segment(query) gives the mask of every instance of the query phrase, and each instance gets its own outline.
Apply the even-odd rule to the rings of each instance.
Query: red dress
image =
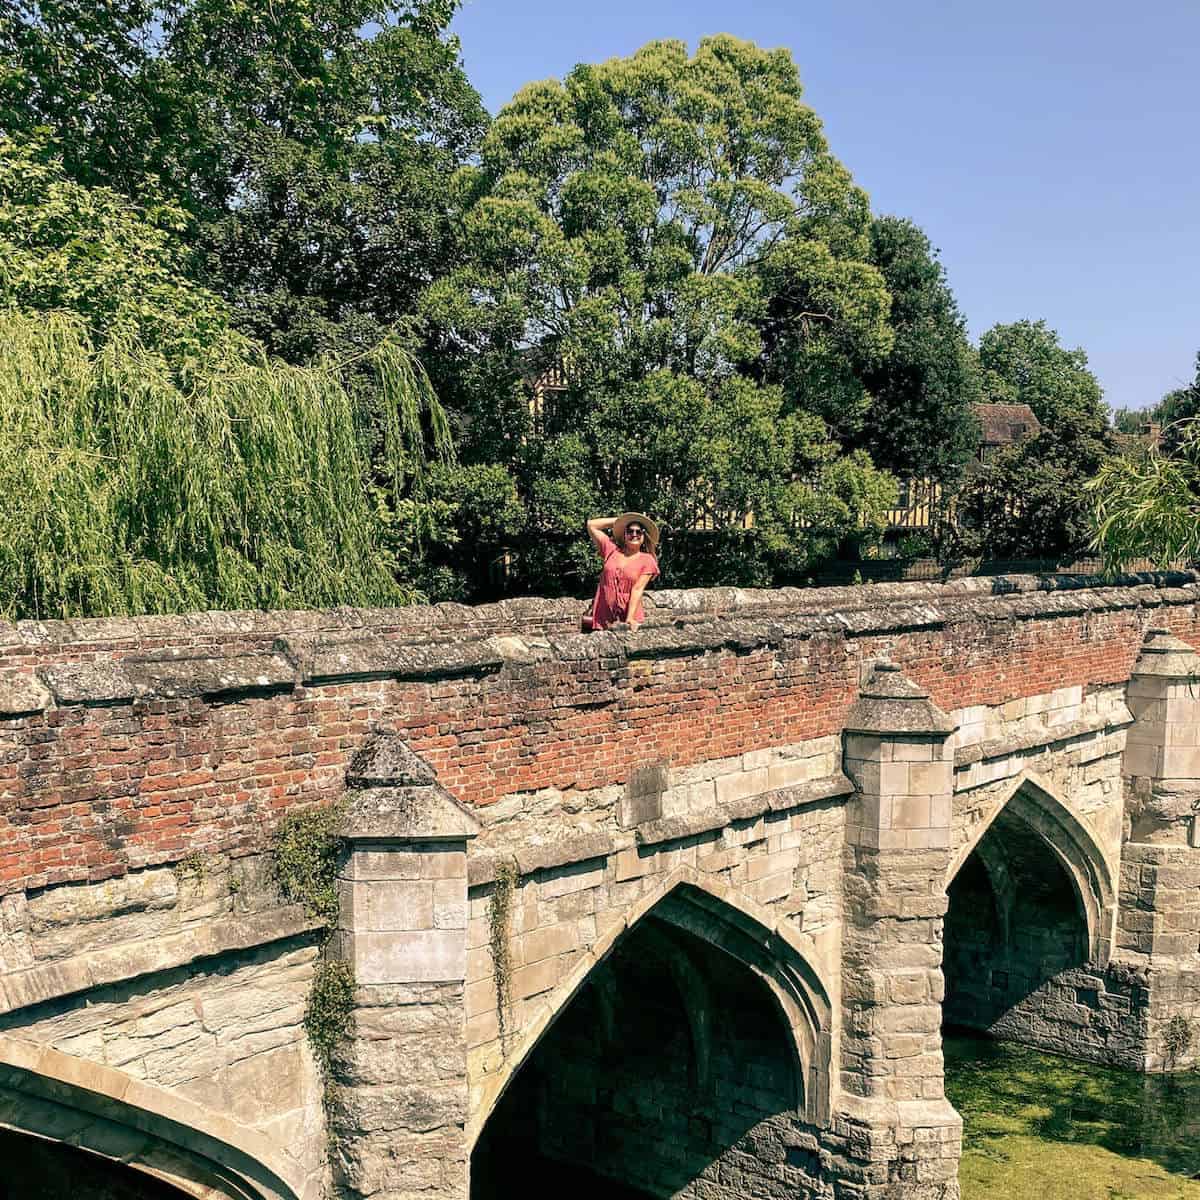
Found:
[[[600,534],[600,550],[603,560],[603,567],[592,609],[592,629],[601,630],[616,622],[630,620],[641,622],[645,619],[644,609],[640,601],[636,612],[630,617],[627,611],[633,587],[641,576],[656,577],[660,572],[654,555],[644,551],[631,555],[624,554],[608,536]]]

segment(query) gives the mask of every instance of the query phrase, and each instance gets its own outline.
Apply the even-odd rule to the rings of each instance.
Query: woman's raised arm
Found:
[[[587,531],[592,542],[599,551],[602,547],[601,538],[605,531],[611,528],[617,519],[616,517],[597,517],[587,521]]]

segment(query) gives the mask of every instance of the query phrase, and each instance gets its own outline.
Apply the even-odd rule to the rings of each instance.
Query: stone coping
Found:
[[[61,647],[159,640],[166,642],[312,634],[356,634],[384,628],[425,641],[436,641],[453,631],[518,632],[532,624],[562,623],[564,631],[576,628],[586,600],[524,597],[476,606],[448,603],[400,608],[337,608],[314,610],[196,612],[176,615],[0,622],[0,649]],[[943,582],[915,581],[818,588],[748,588],[666,589],[646,593],[647,629],[689,617],[739,614],[792,613],[849,613],[900,605],[943,605],[970,598],[1012,599],[1051,598],[1084,591],[1108,592],[1147,588],[1157,591],[1189,588],[1200,582],[1200,573],[1189,569],[1121,574],[1108,579],[1093,575],[1015,575],[954,578]]]
[[[991,761],[1099,733],[1106,734],[1125,729],[1134,723],[1133,715],[1126,708],[1124,715],[1102,714],[1059,725],[1048,725],[1023,730],[1013,735],[969,744],[955,750],[954,759],[955,770],[960,771],[982,761]]]
[[[854,785],[840,770],[827,777],[756,794],[727,804],[641,823],[629,831],[617,835],[604,831],[585,832],[547,843],[520,847],[510,852],[468,853],[468,880],[471,887],[483,886],[495,880],[501,862],[512,861],[522,878],[538,872],[606,858],[625,849],[652,847],[717,831],[737,822],[752,821],[772,813],[789,812],[826,800],[838,800],[853,793]]]
[[[101,987],[173,969],[225,953],[247,950],[311,933],[322,925],[308,915],[300,905],[289,905],[267,912],[213,920],[166,935],[112,946],[0,975],[0,1015]]]
[[[369,679],[424,680],[487,675],[507,668],[534,668],[549,660],[616,667],[623,661],[688,656],[726,648],[745,651],[818,636],[856,637],[939,628],[962,622],[1035,620],[1117,610],[1200,604],[1200,573],[1175,571],[1122,576],[1106,583],[1094,576],[1012,576],[957,579],[942,583],[873,584],[849,588],[760,590],[723,588],[657,592],[645,626],[635,634],[621,628],[590,635],[575,633],[578,601],[523,599],[472,608],[452,604],[396,609],[340,609],[304,612],[211,613],[55,622],[0,623],[0,652],[16,669],[0,670],[0,716],[22,716],[57,705],[127,703],[131,701],[274,691]]]

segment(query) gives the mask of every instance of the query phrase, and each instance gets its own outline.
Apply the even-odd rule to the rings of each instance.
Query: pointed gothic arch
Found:
[[[302,1200],[306,1192],[295,1164],[290,1164],[265,1136],[195,1102],[111,1068],[63,1053],[50,1046],[0,1034],[0,1128],[78,1149],[162,1181],[194,1200]]]
[[[476,1144],[498,1104],[548,1032],[616,947],[650,915],[719,949],[752,973],[768,990],[787,1035],[794,1060],[795,1110],[799,1117],[812,1125],[827,1126],[831,1114],[832,1006],[829,993],[792,929],[768,910],[686,866],[674,872],[606,932],[560,985],[549,995],[538,1017],[528,1026],[506,1060],[504,1070],[485,1082],[481,1100],[473,1109],[468,1122],[468,1151]]]
[[[1004,799],[987,818],[971,830],[970,836],[953,857],[945,879],[947,888],[1002,812],[1017,819],[1034,832],[1054,855],[1071,882],[1086,924],[1090,961],[1103,964],[1111,954],[1116,912],[1117,892],[1114,871],[1095,836],[1048,783],[1033,772],[1025,771],[1013,781]]]

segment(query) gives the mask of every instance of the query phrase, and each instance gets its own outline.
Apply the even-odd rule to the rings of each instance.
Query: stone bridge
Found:
[[[617,1196],[953,1200],[962,1124],[943,1092],[943,1022],[1138,1071],[1190,1065],[1167,1047],[1170,1021],[1200,1019],[1200,576],[1180,573],[1115,580],[1009,578],[819,590],[659,592],[641,631],[577,635],[577,602],[514,601],[492,606],[26,623],[0,627],[0,1131],[0,1195],[314,1200],[323,1194],[396,1200],[507,1197],[543,1182]],[[288,883],[297,861],[311,864],[307,907]]]

